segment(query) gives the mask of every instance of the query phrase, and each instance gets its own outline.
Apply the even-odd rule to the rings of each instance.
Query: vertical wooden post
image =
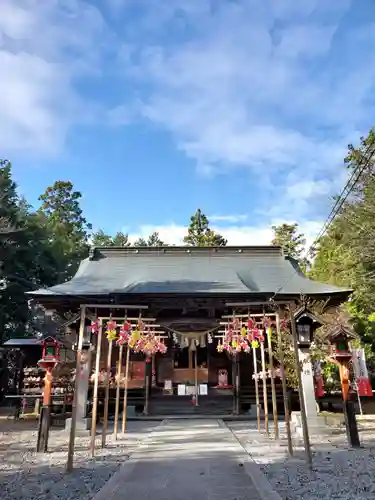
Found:
[[[262,367],[263,377],[262,379],[263,383],[263,393],[264,415],[264,420],[266,435],[269,436],[269,427],[268,406],[267,381],[266,370],[265,359],[265,355],[264,342],[260,342],[261,354]]]
[[[106,369],[107,374],[105,384],[105,394],[104,411],[104,415],[102,431],[102,448],[104,448],[106,444],[106,437],[108,425],[108,413],[109,397],[110,381],[111,367],[112,353],[113,341],[109,339],[108,344],[108,348],[107,371]]]
[[[93,398],[92,415],[91,438],[91,456],[93,457],[95,453],[96,434],[97,418],[98,394],[99,378],[100,368],[101,348],[103,333],[103,325],[101,319],[98,333],[96,345],[96,357],[95,368],[94,383]]]
[[[284,410],[286,431],[287,435],[288,447],[288,452],[291,457],[293,454],[293,448],[291,431],[290,420],[290,412],[289,405],[288,392],[286,380],[284,358],[284,352],[282,346],[282,341],[280,325],[280,318],[279,313],[276,313],[276,324],[278,344],[279,358],[282,385],[284,405]]]
[[[77,348],[76,371],[75,383],[75,387],[72,410],[72,415],[70,432],[69,441],[67,462],[66,467],[66,472],[71,472],[73,469],[74,447],[76,429],[77,411],[77,403],[79,384],[80,381],[79,376],[80,367],[83,341],[85,325],[86,313],[86,308],[83,306],[81,306],[80,324]]]
[[[290,316],[291,330],[296,360],[296,369],[298,381],[298,388],[300,404],[303,435],[306,457],[306,459],[310,469],[312,470],[312,456],[310,444],[305,402],[303,390],[302,381],[301,367],[299,359],[299,352],[295,320],[294,315],[294,306],[293,303],[290,307]]]
[[[150,377],[151,363],[151,359],[147,356],[146,355],[145,366],[145,403],[144,407],[143,414],[147,416],[149,413],[149,404],[150,384]]]
[[[125,433],[127,421],[127,406],[128,384],[129,368],[130,360],[130,348],[128,344],[127,343],[126,360],[125,372],[124,391],[123,409],[122,428],[122,433]]]
[[[153,353],[152,358],[151,373],[152,383],[152,387],[156,386],[156,363],[155,356]]]
[[[197,346],[195,346],[195,406],[199,406],[198,395],[198,361],[197,350]]]
[[[120,390],[121,380],[122,368],[123,346],[123,344],[121,344],[119,350],[119,356],[117,368],[117,374],[116,397],[115,407],[114,430],[114,436],[115,440],[117,440],[118,434],[118,420],[119,416],[120,394]]]
[[[275,375],[273,359],[272,344],[272,328],[267,328],[267,340],[269,359],[271,375],[271,388],[272,400],[273,414],[274,424],[275,440],[279,439],[279,431],[278,420],[277,403],[276,394],[275,379]]]
[[[259,387],[258,374],[257,363],[257,359],[256,348],[252,346],[253,356],[253,369],[255,385],[256,406],[257,414],[257,424],[258,430],[260,433],[261,427],[260,412],[260,408]]]

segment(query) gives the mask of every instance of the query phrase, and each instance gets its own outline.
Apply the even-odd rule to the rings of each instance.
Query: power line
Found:
[[[332,223],[341,210],[344,204],[360,179],[364,171],[366,170],[373,158],[375,153],[375,147],[371,141],[361,159],[362,161],[359,162],[342,190],[318,234],[308,249],[303,259],[305,259],[314,251],[322,236],[325,234]],[[298,269],[295,269],[289,278],[279,287],[269,301],[273,301],[280,292],[291,280],[298,271]],[[371,146],[372,149],[370,153]]]

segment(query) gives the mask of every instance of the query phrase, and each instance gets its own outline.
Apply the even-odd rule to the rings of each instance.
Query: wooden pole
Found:
[[[123,410],[122,427],[122,433],[125,433],[126,429],[127,419],[126,421],[127,413],[127,406],[128,384],[129,367],[130,361],[130,348],[127,344],[126,359],[125,373],[124,390]]]
[[[119,357],[117,367],[117,375],[116,396],[115,410],[114,427],[114,436],[115,440],[117,440],[118,434],[118,420],[119,416],[120,394],[120,386],[121,382],[122,366],[123,348],[123,344],[121,344],[119,350]]]
[[[239,354],[236,354],[235,356],[236,370],[236,415],[239,415],[240,411],[239,410],[240,388],[240,371],[239,358]]]
[[[264,415],[264,423],[265,427],[266,435],[269,436],[269,427],[268,406],[267,384],[266,370],[265,359],[265,355],[264,342],[260,342],[261,352],[262,369],[263,375],[262,379],[263,383],[263,393]]]
[[[303,390],[302,381],[301,367],[299,359],[299,352],[295,320],[294,315],[294,308],[291,304],[290,311],[290,317],[291,329],[296,360],[296,369],[298,381],[298,388],[300,404],[303,435],[306,458],[310,470],[312,470],[312,455],[311,451],[309,435],[307,419],[305,403]]]
[[[150,382],[150,377],[151,361],[150,357],[146,356],[145,366],[145,403],[144,407],[143,414],[147,416],[148,415],[149,405]]]
[[[276,319],[276,324],[278,344],[279,357],[282,385],[284,405],[284,410],[286,431],[287,435],[288,447],[288,452],[291,457],[293,454],[293,448],[291,431],[290,420],[290,414],[289,405],[288,392],[285,371],[284,356],[284,352],[282,346],[282,340],[280,324],[280,317],[277,312]]]
[[[195,406],[199,406],[198,395],[198,361],[197,350],[197,346],[195,346],[195,368]]]
[[[66,469],[68,473],[72,472],[73,468],[74,451],[75,435],[76,431],[77,409],[77,403],[79,384],[80,381],[79,374],[81,363],[81,359],[82,349],[84,334],[86,314],[86,306],[81,306],[80,324],[78,341],[77,346],[76,372],[75,383],[75,387],[72,410],[72,415],[70,431]]]
[[[271,386],[272,402],[273,412],[274,426],[275,440],[279,439],[279,427],[278,422],[277,401],[276,397],[275,376],[274,365],[273,361],[272,342],[272,328],[267,328],[267,340],[269,359],[271,375]]]
[[[95,368],[94,383],[93,400],[92,415],[91,438],[91,456],[94,457],[95,452],[96,434],[97,416],[98,396],[99,378],[100,368],[101,348],[103,333],[103,325],[101,320],[100,322],[99,329],[97,338],[96,349],[96,357]]]
[[[102,431],[102,448],[104,448],[106,444],[106,437],[108,425],[108,414],[109,396],[110,380],[111,368],[112,352],[113,342],[111,339],[108,343],[108,350],[107,367],[107,371],[106,369],[107,374],[105,382],[105,394],[104,411],[104,415]]]
[[[257,422],[258,429],[259,433],[261,430],[260,409],[259,387],[258,377],[257,360],[256,348],[252,347],[253,355],[253,365],[254,365],[253,369],[255,385],[256,406],[257,414]]]

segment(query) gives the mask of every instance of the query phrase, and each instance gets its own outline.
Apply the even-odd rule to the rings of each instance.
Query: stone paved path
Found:
[[[218,420],[180,420],[178,421],[165,421],[151,433],[145,444],[141,446],[107,484],[96,496],[94,500],[257,500],[261,500],[242,464],[250,459],[231,432]]]

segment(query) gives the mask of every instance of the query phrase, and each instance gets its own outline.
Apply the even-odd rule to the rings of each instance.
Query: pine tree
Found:
[[[188,235],[184,237],[184,243],[190,246],[202,247],[203,246],[226,246],[227,240],[219,234],[214,232],[209,226],[209,221],[205,214],[202,213],[200,209],[198,209],[195,214],[191,216],[190,220],[190,224],[188,228]]]

